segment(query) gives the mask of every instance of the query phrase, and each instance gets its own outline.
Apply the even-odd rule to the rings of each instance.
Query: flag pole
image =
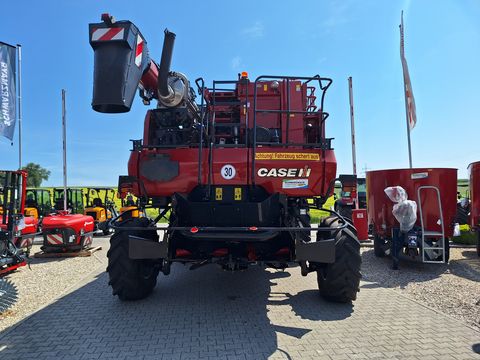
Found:
[[[349,78],[348,76],[349,96],[350,111],[351,127],[351,132],[352,152],[353,174],[355,177],[356,180],[357,174],[356,159],[356,141],[355,137],[354,116],[353,90],[352,77],[350,76]],[[357,210],[359,205],[358,196],[358,192],[356,192],[355,207]],[[358,184],[357,180],[354,181],[357,181],[356,185]]]
[[[22,97],[21,78],[22,80],[21,73],[22,73],[21,66],[21,55],[22,53],[20,44],[17,44],[18,58],[18,110],[19,132],[19,169],[23,168],[22,167]]]
[[[357,174],[356,163],[356,142],[355,137],[354,116],[353,94],[353,92],[352,77],[348,77],[349,95],[350,110],[351,126],[351,133],[352,151],[353,173],[356,177]]]
[[[67,211],[67,196],[68,198],[67,189],[67,170],[66,147],[66,116],[65,95],[66,93],[64,89],[62,89],[62,115],[63,147],[63,170],[64,200],[64,211]]]
[[[407,83],[405,67],[403,73],[404,87],[405,109],[406,118],[407,132],[408,145],[409,161],[409,167],[413,169],[412,160],[411,144],[410,131],[409,108],[408,103],[408,92],[412,90],[407,88]],[[401,13],[400,35],[401,39],[401,58],[403,67],[407,66],[405,63],[404,50],[404,35],[403,14],[403,10]]]

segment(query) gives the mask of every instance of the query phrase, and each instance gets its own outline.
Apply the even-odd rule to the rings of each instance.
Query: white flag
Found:
[[[407,62],[405,57],[404,48],[404,36],[403,15],[403,11],[401,16],[400,33],[400,53],[403,70],[405,96],[407,104],[407,109],[406,109],[408,117],[410,131],[414,128],[416,124],[416,108],[409,74]]]

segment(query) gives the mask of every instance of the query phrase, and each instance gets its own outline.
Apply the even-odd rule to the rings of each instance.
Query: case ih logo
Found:
[[[306,166],[303,168],[273,168],[269,169],[265,168],[260,168],[257,172],[258,177],[309,177],[312,169]]]

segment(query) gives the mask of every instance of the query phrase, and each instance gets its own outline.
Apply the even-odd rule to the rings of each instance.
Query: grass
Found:
[[[469,193],[469,180],[467,179],[458,179],[457,186],[457,191],[460,192],[461,196],[464,197],[468,197]]]
[[[452,240],[455,243],[469,245],[473,245],[477,244],[477,234],[474,232],[470,231],[470,227],[467,225],[460,225],[460,229],[461,235],[458,237],[453,237]]]
[[[312,224],[316,224],[320,222],[321,219],[329,216],[330,214],[329,212],[315,209],[311,209],[310,211],[311,221]],[[328,209],[333,208],[334,204],[335,201],[333,196],[329,197],[323,207]]]

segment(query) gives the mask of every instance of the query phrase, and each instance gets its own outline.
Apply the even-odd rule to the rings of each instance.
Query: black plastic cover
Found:
[[[137,27],[129,21],[119,21],[110,26],[104,23],[89,24],[90,43],[94,51],[94,75],[92,108],[96,111],[104,113],[120,113],[130,111],[131,105],[141,78],[150,61],[146,42]],[[137,59],[137,65],[135,62],[137,46],[142,40],[143,42],[139,48],[142,54]]]

